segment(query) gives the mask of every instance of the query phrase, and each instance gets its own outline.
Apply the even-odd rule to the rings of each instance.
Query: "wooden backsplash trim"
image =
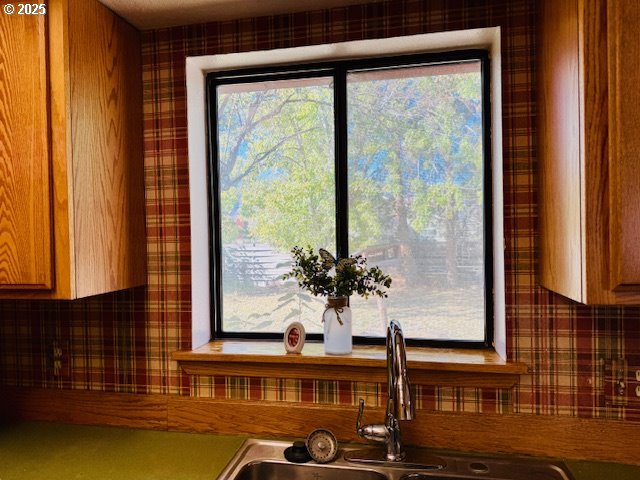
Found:
[[[3,388],[0,394],[0,416],[12,420],[56,421],[68,423],[101,425],[205,433],[236,434],[264,437],[304,437],[314,428],[322,427],[332,430],[341,441],[357,441],[355,434],[356,408],[351,406],[202,399],[164,395],[137,395],[91,391]],[[637,423],[565,417],[525,415],[459,414],[419,411],[416,420],[402,424],[404,440],[410,444],[474,452],[509,453],[583,460],[593,460],[640,464],[640,429]],[[366,408],[364,421],[378,423],[384,418],[384,408]]]
[[[167,397],[162,395],[140,395],[94,391],[24,388],[10,388],[0,387],[0,417],[9,420],[26,420],[60,422],[78,424],[117,426],[159,430],[167,430]]]

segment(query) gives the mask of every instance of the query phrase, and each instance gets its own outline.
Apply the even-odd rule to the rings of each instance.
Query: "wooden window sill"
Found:
[[[385,346],[354,346],[352,354],[343,356],[325,355],[322,344],[307,342],[301,355],[286,354],[282,342],[223,340],[216,340],[192,351],[180,351],[172,353],[172,360],[176,360],[186,373],[192,375],[205,375],[340,380],[379,383],[387,382]],[[407,366],[411,382],[416,385],[462,386],[496,388],[510,388],[518,383],[520,375],[528,373],[527,364],[503,361],[494,350],[438,349],[407,347]]]

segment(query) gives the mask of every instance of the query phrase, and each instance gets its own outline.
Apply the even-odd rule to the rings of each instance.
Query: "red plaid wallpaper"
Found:
[[[143,64],[148,286],[74,302],[0,301],[0,383],[11,385],[82,389],[140,393],[180,394],[207,397],[355,404],[360,396],[370,404],[383,403],[383,385],[344,382],[240,378],[190,378],[181,374],[169,353],[190,346],[190,257],[188,171],[185,89],[185,56],[259,50],[489,26],[502,26],[504,169],[508,349],[511,358],[529,364],[533,369],[513,391],[425,386],[418,389],[418,408],[448,411],[503,412],[640,420],[638,408],[609,406],[605,400],[603,361],[625,356],[632,365],[640,365],[640,307],[591,308],[578,305],[537,286],[537,175],[535,117],[535,1],[433,0],[394,0],[328,10],[151,31],[144,33]],[[63,350],[63,364],[56,366],[52,358],[55,347]]]

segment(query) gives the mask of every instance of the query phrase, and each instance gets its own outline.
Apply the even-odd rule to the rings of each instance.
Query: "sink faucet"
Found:
[[[385,443],[386,449],[384,461],[391,462],[400,462],[406,457],[402,445],[399,420],[412,420],[415,416],[415,405],[406,368],[406,350],[403,332],[399,323],[392,319],[387,327],[386,351],[388,386],[386,417],[384,424],[360,425],[364,408],[364,400],[360,399],[356,428],[359,436],[366,439]]]

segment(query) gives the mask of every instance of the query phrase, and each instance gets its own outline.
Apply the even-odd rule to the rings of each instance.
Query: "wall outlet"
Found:
[[[49,368],[49,372],[51,376],[57,379],[68,376],[69,372],[68,345],[65,343],[55,340],[50,343],[49,350],[49,356],[48,360]]]
[[[60,376],[61,371],[62,367],[62,362],[63,356],[62,349],[56,340],[52,345],[52,368],[54,377]]]
[[[604,361],[604,390],[606,403],[613,406],[632,406],[636,409],[640,404],[640,366],[633,366],[629,365],[627,360],[623,358]]]

